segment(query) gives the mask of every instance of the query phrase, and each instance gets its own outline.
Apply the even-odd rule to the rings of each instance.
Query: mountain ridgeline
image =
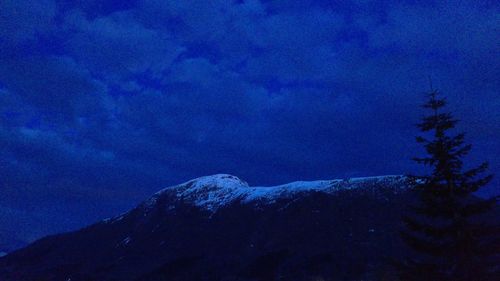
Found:
[[[0,275],[4,281],[37,280],[89,281],[96,280],[138,281],[159,280],[262,280],[391,280],[391,260],[402,256],[405,250],[399,238],[401,216],[415,198],[410,180],[402,176],[390,176],[307,182],[298,182],[272,187],[252,187],[236,177],[222,174],[197,179],[161,190],[135,208],[119,216],[102,221],[78,231],[47,237],[0,259]]]

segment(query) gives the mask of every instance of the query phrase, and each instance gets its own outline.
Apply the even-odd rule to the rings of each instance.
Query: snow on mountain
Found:
[[[276,186],[264,187],[252,187],[246,182],[233,175],[225,174],[218,174],[197,178],[181,184],[165,188],[156,193],[149,199],[145,201],[142,205],[146,210],[154,207],[157,201],[164,196],[171,196],[212,212],[216,211],[222,207],[235,202],[239,202],[245,204],[255,203],[262,204],[271,204],[278,199],[294,197],[301,193],[310,192],[322,192],[330,194],[344,190],[377,188],[377,186],[397,186],[395,190],[404,188],[408,185],[399,184],[405,181],[406,177],[399,175],[394,175],[370,177],[328,180],[306,181],[299,181]],[[123,215],[113,218],[105,221],[117,221],[123,218]]]
[[[233,175],[227,174],[215,174],[215,175],[200,177],[178,185],[168,187],[159,191],[140,205],[145,215],[151,210],[156,207],[158,201],[162,198],[166,196],[180,200],[208,211],[214,213],[220,208],[236,202],[244,204],[254,204],[263,205],[275,203],[279,199],[288,199],[298,196],[302,193],[317,192],[332,194],[342,191],[349,190],[357,190],[374,193],[381,187],[390,188],[393,193],[398,193],[409,186],[408,182],[406,177],[401,175],[391,175],[328,180],[304,181],[298,181],[276,186],[261,187],[252,187],[246,182]],[[103,220],[104,223],[114,223],[120,221],[130,212],[126,212],[118,216]],[[167,200],[170,204],[167,208],[174,208],[175,200]]]

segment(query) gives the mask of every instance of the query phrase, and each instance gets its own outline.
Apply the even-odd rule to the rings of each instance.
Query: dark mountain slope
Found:
[[[151,280],[373,280],[378,276],[385,274],[388,257],[399,257],[403,247],[398,236],[401,212],[408,204],[411,190],[405,177],[393,176],[360,179],[293,183],[276,187],[250,187],[234,176],[218,175],[202,178],[162,190],[136,208],[121,216],[100,222],[79,231],[47,237],[0,259],[0,280],[72,280],[117,280],[121,281],[132,280],[142,281]]]

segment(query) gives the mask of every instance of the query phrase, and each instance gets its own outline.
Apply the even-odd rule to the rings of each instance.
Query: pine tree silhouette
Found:
[[[412,207],[413,215],[402,217],[405,228],[400,234],[407,245],[417,252],[416,258],[407,260],[399,264],[401,280],[414,280],[423,281],[427,280],[480,281],[499,280],[500,242],[500,227],[489,225],[480,219],[497,205],[498,196],[487,200],[479,199],[471,194],[490,182],[493,175],[479,176],[487,170],[488,164],[484,163],[473,169],[464,169],[462,160],[471,150],[471,144],[465,144],[463,133],[454,134],[449,131],[454,129],[457,122],[449,112],[442,112],[447,100],[438,97],[438,92],[431,89],[428,101],[422,106],[431,111],[430,115],[424,117],[418,127],[428,138],[421,136],[417,137],[417,142],[423,145],[427,153],[426,157],[413,159],[417,162],[430,167],[432,171],[429,175],[413,177],[420,198],[418,206]]]

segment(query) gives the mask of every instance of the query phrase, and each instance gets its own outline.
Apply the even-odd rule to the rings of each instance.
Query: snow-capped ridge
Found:
[[[166,209],[175,209],[175,200],[182,200],[182,201],[212,212],[216,212],[220,208],[236,202],[244,204],[271,204],[280,199],[292,198],[301,194],[309,192],[321,192],[331,194],[346,190],[361,190],[376,194],[379,189],[384,187],[389,188],[394,192],[398,192],[410,186],[409,185],[406,177],[399,175],[393,175],[327,180],[305,181],[297,181],[281,185],[265,187],[261,186],[253,187],[248,185],[248,183],[235,176],[228,174],[218,174],[197,178],[178,185],[168,187],[159,191],[147,200],[142,203],[140,207],[145,216],[156,206],[159,200],[165,196],[168,196]],[[121,220],[127,214],[123,214],[117,217],[103,221],[105,222],[115,222]]]
[[[177,198],[181,198],[185,201],[191,202],[195,205],[211,211],[215,211],[219,208],[230,203],[237,201],[244,203],[258,202],[262,204],[275,202],[278,198],[288,198],[304,192],[319,191],[327,193],[333,193],[342,190],[346,190],[355,189],[366,185],[389,184],[396,182],[404,182],[405,176],[396,175],[343,179],[328,180],[306,181],[298,181],[276,186],[264,187],[252,187],[246,182],[233,175],[225,174],[217,174],[210,176],[206,176],[191,180],[182,184],[166,188],[158,192],[150,200],[158,197],[167,192],[175,192]]]
[[[201,188],[209,186],[223,188],[240,188],[249,187],[248,183],[242,180],[235,176],[228,174],[214,174],[216,175],[205,176],[194,179],[178,186],[187,186],[191,189]]]

